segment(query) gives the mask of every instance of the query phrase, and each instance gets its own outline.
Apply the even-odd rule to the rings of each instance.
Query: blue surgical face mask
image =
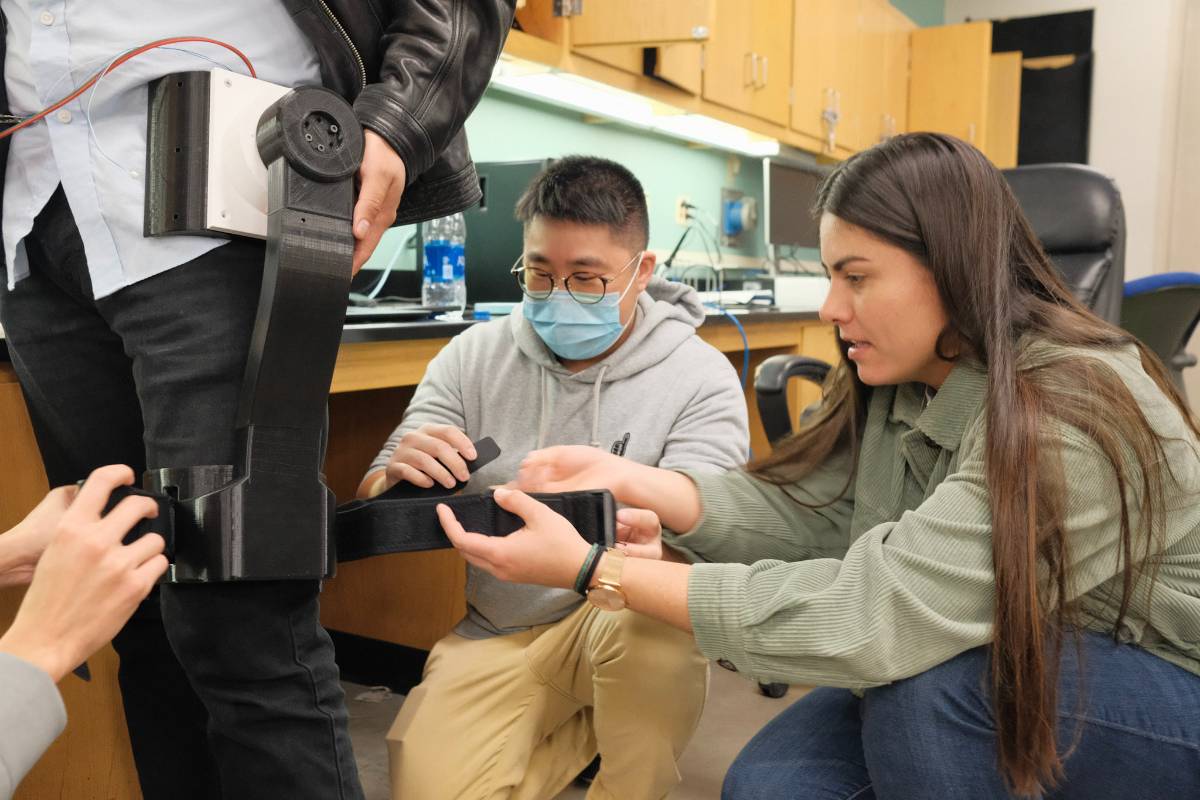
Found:
[[[620,295],[608,293],[594,304],[580,304],[565,290],[556,288],[546,300],[534,301],[527,298],[522,305],[522,313],[548,348],[560,357],[569,360],[586,360],[601,355],[619,339],[625,328],[620,319],[620,303],[636,281],[632,280]],[[639,263],[643,253],[639,253],[632,263]]]

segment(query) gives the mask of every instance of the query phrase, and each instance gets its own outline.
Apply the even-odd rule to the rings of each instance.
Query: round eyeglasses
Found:
[[[644,250],[633,257],[621,270],[610,276],[593,275],[589,273],[575,273],[560,280],[563,286],[571,297],[577,302],[584,305],[591,305],[601,302],[607,291],[607,287],[634,264],[640,262]],[[531,300],[538,302],[548,300],[560,279],[548,271],[526,265],[524,253],[516,261],[511,271],[524,295]]]

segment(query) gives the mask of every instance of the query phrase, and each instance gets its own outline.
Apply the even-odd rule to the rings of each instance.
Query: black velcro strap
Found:
[[[524,526],[521,518],[500,508],[490,493],[427,498],[358,500],[339,507],[336,518],[337,561],[344,562],[390,553],[452,548],[437,519],[436,505],[444,503],[452,509],[465,530],[493,536],[505,536]],[[613,544],[615,521],[615,501],[606,489],[554,494],[531,494],[534,498],[568,519],[588,543]]]
[[[170,561],[174,560],[175,545],[174,538],[174,504],[171,497],[130,486],[122,486],[113,490],[104,511],[105,516],[121,501],[128,497],[147,497],[156,502],[158,509],[158,516],[152,519],[142,519],[123,539],[123,544],[128,544],[151,532],[160,534],[165,542],[164,553]]]

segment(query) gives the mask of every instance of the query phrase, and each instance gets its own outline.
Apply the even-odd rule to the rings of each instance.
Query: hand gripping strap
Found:
[[[174,507],[173,498],[135,487],[123,486],[113,490],[103,512],[106,516],[121,501],[128,497],[147,497],[156,502],[158,513],[153,519],[143,519],[123,538],[123,543],[128,544],[148,533],[157,533],[163,537],[165,542],[164,552],[170,561],[174,558]]]
[[[338,561],[345,562],[390,553],[452,548],[437,519],[436,506],[440,503],[448,504],[467,531],[496,536],[508,535],[525,525],[521,518],[500,508],[491,493],[453,496],[420,496],[404,490],[387,493],[371,500],[358,500],[338,507],[335,528]],[[534,494],[530,495],[570,521],[586,541],[610,546],[614,543],[615,505],[612,495],[605,489],[555,494]],[[175,524],[175,500],[171,497],[133,487],[120,487],[113,491],[105,514],[128,496],[149,497],[158,504],[158,517],[142,520],[123,540],[128,543],[150,532],[161,534],[165,541],[164,553],[173,564],[176,559]]]
[[[465,530],[493,536],[505,536],[525,526],[521,518],[500,508],[490,492],[484,494],[404,499],[390,499],[385,494],[373,500],[354,501],[339,508],[336,517],[337,561],[345,562],[388,553],[443,549],[453,546],[442,530],[436,514],[436,505],[444,503],[452,509]],[[611,546],[614,540],[615,518],[615,501],[606,489],[555,494],[534,494],[530,495],[570,521],[586,541]]]

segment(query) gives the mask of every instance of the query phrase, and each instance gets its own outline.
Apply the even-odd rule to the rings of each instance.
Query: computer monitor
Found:
[[[523,249],[523,226],[514,216],[516,202],[534,177],[549,164],[549,160],[479,163],[476,167],[483,196],[479,204],[464,212],[466,227],[466,283],[468,303],[489,302],[518,302],[523,295],[510,271]]]
[[[764,231],[766,242],[773,250],[781,246],[811,248],[819,247],[819,224],[811,214],[818,187],[830,169],[816,165],[804,166],[764,158],[764,196],[765,200]]]

